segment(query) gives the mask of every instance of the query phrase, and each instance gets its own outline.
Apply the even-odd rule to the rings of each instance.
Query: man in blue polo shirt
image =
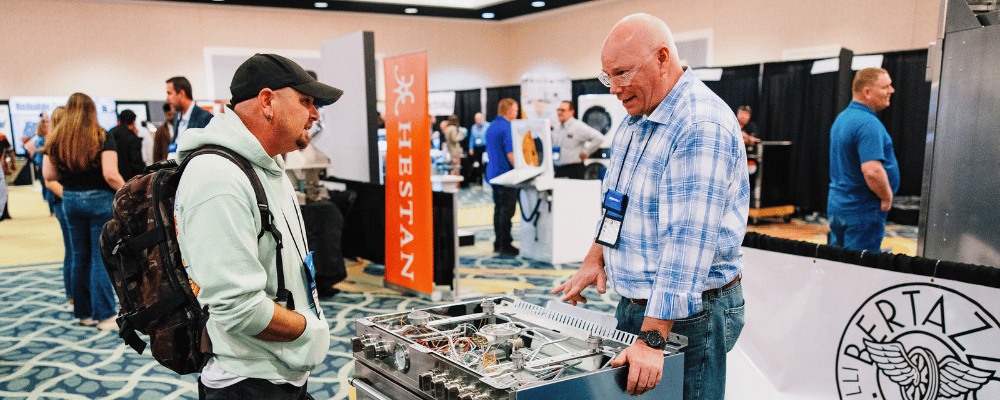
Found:
[[[486,150],[489,160],[486,171],[487,182],[500,175],[513,169],[513,151],[511,126],[510,122],[517,118],[519,111],[517,101],[506,97],[499,102],[497,118],[491,122],[486,132]],[[511,235],[512,219],[516,210],[518,192],[517,188],[493,184],[492,189],[495,206],[493,220],[496,237],[494,245],[494,252],[503,256],[518,256],[519,250],[511,244],[513,240]]]
[[[828,198],[828,215],[830,226],[829,244],[859,250],[874,252],[880,251],[887,216],[894,195],[899,186],[899,171],[890,136],[875,113],[889,107],[892,92],[891,79],[884,68],[868,68],[858,72],[853,82],[853,100],[845,110],[839,114],[831,129],[830,138],[830,184]]]

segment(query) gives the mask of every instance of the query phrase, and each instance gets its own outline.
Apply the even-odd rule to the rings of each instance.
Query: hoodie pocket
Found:
[[[326,321],[319,320],[315,315],[308,312],[304,314],[307,323],[306,328],[298,338],[290,342],[284,343],[280,354],[283,361],[293,370],[309,371],[325,360],[330,346],[330,340],[329,327]]]

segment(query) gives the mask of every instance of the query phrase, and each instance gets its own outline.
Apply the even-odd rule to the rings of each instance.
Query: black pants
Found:
[[[485,172],[486,163],[482,161],[485,150],[485,147],[473,147],[473,155],[466,157],[471,167],[470,175],[468,180],[471,184],[473,182],[482,183],[483,176]],[[479,163],[478,167],[473,166],[477,162]]]
[[[558,178],[584,179],[586,167],[583,163],[573,163],[559,166],[555,166],[554,173],[554,177]]]
[[[461,159],[461,166],[460,173],[464,180],[460,184],[461,189],[462,188],[470,187],[469,186],[473,181],[474,168],[473,165],[473,157],[468,155],[467,155]]]
[[[496,240],[494,244],[494,250],[499,250],[510,246],[513,240],[511,235],[512,223],[512,219],[516,211],[517,199],[519,189],[505,186],[496,185],[492,186],[494,203],[495,203],[493,222],[496,236]]]
[[[249,378],[222,389],[214,389],[204,386],[199,379],[199,399],[206,400],[312,400],[312,397],[307,393],[306,386],[298,387],[291,384],[287,384],[277,385],[265,379]]]

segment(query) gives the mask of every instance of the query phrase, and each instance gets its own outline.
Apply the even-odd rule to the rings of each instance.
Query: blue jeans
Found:
[[[52,196],[57,199],[54,203],[50,202],[50,206],[54,208],[55,215],[59,223],[61,230],[63,239],[64,247],[63,274],[65,291],[67,299],[73,299],[72,292],[71,276],[73,255],[72,250],[72,242],[70,238],[70,233],[61,199],[53,193]]]
[[[63,209],[69,229],[73,256],[71,275],[75,317],[82,319],[89,318],[100,321],[116,316],[116,303],[115,294],[108,274],[104,266],[100,252],[100,236],[103,225],[111,219],[114,193],[106,190],[73,191],[63,190]]]
[[[702,294],[703,310],[693,316],[675,321],[671,332],[686,336],[689,344],[682,350],[684,357],[684,400],[723,400],[725,396],[726,364],[726,353],[733,348],[742,330],[744,323],[744,301],[740,281],[721,291],[707,291]],[[647,306],[634,304],[626,298],[622,298],[616,311],[618,322],[617,329],[628,333],[639,334]]]
[[[42,191],[43,199],[48,203],[50,214],[55,214],[57,209],[61,203],[61,198],[45,186],[43,181]]]
[[[865,250],[869,252],[880,252],[888,212],[876,211],[876,212],[853,214],[828,214],[830,229],[828,244],[843,247],[860,251]]]

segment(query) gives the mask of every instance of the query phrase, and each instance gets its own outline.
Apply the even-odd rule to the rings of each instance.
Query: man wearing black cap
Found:
[[[280,232],[280,247],[271,234],[261,232],[261,217],[251,183],[236,164],[218,155],[195,156],[186,166],[177,190],[175,214],[179,245],[201,304],[208,307],[210,318],[206,327],[213,346],[213,355],[201,371],[198,396],[203,399],[242,398],[277,399],[306,399],[306,385],[310,371],[325,358],[330,343],[329,326],[318,305],[305,229],[292,185],[287,179],[282,154],[307,146],[309,129],[318,117],[317,108],[335,102],[343,92],[315,80],[294,62],[278,55],[256,54],[237,68],[231,85],[232,101],[226,112],[216,116],[203,130],[191,130],[178,141],[178,157],[182,161],[198,148],[208,145],[225,146],[248,160],[262,185],[271,215],[271,225]],[[279,303],[275,301],[280,278],[292,301]],[[278,262],[283,273],[278,277]]]

